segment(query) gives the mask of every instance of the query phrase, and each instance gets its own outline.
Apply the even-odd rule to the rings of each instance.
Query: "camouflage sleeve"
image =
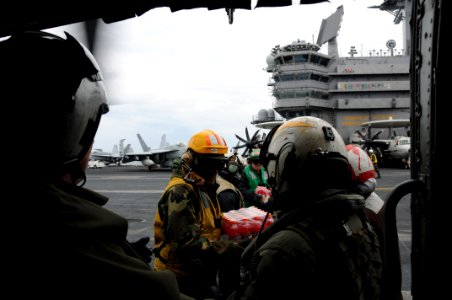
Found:
[[[207,243],[206,239],[200,236],[200,225],[197,220],[197,213],[199,209],[197,197],[193,191],[188,187],[184,185],[176,185],[166,191],[159,203],[159,211],[164,220],[164,229],[167,243],[173,243],[174,247],[181,253],[188,255],[191,253],[195,253],[203,248],[203,244]]]

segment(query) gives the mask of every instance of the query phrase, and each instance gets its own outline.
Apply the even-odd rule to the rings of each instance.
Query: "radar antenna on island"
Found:
[[[328,55],[332,57],[338,57],[339,55],[338,50],[338,46],[336,38],[338,36],[342,21],[344,13],[344,9],[342,5],[337,8],[336,13],[334,13],[326,19],[323,19],[320,28],[319,34],[317,40],[317,44],[321,47],[324,43],[328,42]]]

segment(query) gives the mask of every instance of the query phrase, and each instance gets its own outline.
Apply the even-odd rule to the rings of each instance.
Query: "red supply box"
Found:
[[[222,220],[222,229],[225,234],[228,235],[229,239],[237,239],[250,238],[254,236],[258,233],[261,228],[267,213],[257,207],[251,206],[252,207],[242,208],[238,210],[232,210],[224,213]],[[273,218],[270,213],[266,220],[264,225],[264,229],[273,223]]]
[[[255,193],[258,194],[270,197],[272,194],[272,190],[266,187],[261,186],[257,186],[255,190]]]

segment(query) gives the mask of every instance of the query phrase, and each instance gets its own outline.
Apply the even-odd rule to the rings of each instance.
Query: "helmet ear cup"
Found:
[[[183,163],[183,167],[186,169],[188,169],[185,171],[189,171],[188,170],[189,167],[191,169],[193,165],[193,159],[194,161],[193,154],[188,150],[182,154],[181,159]]]

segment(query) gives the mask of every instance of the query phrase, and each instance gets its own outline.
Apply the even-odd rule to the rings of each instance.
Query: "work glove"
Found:
[[[130,243],[134,251],[141,257],[144,262],[148,264],[152,261],[152,257],[153,253],[151,249],[146,245],[150,242],[150,237],[143,237],[136,241]]]

